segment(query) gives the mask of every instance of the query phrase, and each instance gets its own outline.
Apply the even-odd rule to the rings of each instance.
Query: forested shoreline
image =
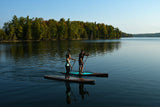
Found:
[[[133,34],[134,37],[160,37],[160,33],[147,33],[145,34]]]
[[[8,22],[4,23],[4,25],[2,29],[0,29],[0,41],[11,40],[65,40],[91,39],[119,39],[125,33],[121,32],[118,28],[115,28],[111,25],[106,25],[102,23],[91,22],[75,21],[70,21],[70,19],[66,20],[63,18],[62,18],[58,21],[57,21],[53,19],[45,20],[42,18],[30,18],[28,17],[30,16],[17,18],[17,17],[18,16],[14,15],[12,20]]]

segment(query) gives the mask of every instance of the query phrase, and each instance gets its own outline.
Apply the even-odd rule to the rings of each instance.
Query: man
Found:
[[[83,71],[84,64],[83,60],[84,56],[89,56],[89,54],[87,54],[83,51],[85,50],[81,50],[81,53],[79,55],[79,73],[80,75]]]

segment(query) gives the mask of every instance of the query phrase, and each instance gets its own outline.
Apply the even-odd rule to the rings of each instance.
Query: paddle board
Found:
[[[68,76],[70,77],[67,79],[66,80],[65,76],[55,75],[45,75],[44,78],[49,79],[57,80],[62,81],[72,82],[85,83],[93,83],[96,81],[92,79],[87,79],[75,77]]]
[[[90,76],[103,77],[108,77],[108,73],[98,73],[86,72],[82,72],[81,75],[78,73],[80,72],[74,71],[70,71],[69,73],[70,75],[84,76]],[[65,74],[65,72],[61,72],[59,73]]]

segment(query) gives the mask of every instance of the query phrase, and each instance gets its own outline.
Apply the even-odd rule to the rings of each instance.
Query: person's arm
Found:
[[[76,59],[70,58],[71,59],[76,61]]]
[[[87,55],[85,52],[85,56],[89,56],[91,54],[87,53]]]
[[[72,66],[69,61],[69,58],[67,58],[67,62],[72,69]]]

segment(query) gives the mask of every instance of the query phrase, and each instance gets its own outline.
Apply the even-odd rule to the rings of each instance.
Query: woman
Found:
[[[66,70],[66,79],[70,78],[69,77],[68,74],[69,76],[70,68],[72,69],[72,65],[70,63],[70,59],[73,60],[77,61],[75,60],[77,59],[73,59],[70,54],[67,54],[66,57],[66,66],[65,64]]]

